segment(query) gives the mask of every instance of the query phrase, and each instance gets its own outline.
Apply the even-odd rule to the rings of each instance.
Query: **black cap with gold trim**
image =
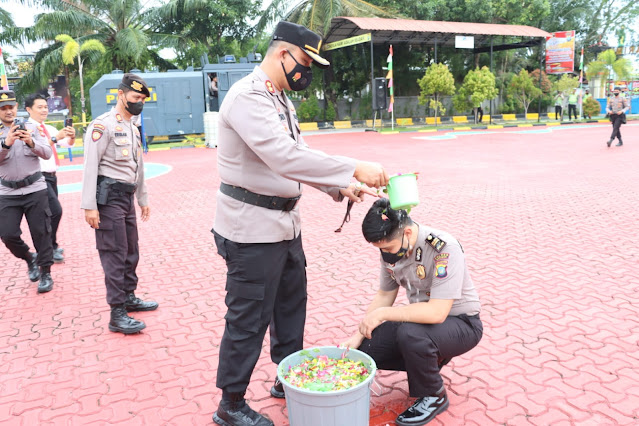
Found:
[[[148,86],[144,80],[135,74],[129,73],[125,73],[120,84],[120,88],[124,87],[129,89],[138,93],[144,94],[148,97],[150,96],[150,92]]]
[[[7,105],[14,106],[17,104],[16,97],[14,92],[10,90],[1,90],[0,93],[0,107],[6,106]]]
[[[324,69],[330,67],[330,62],[319,55],[322,43],[321,36],[301,25],[285,21],[280,21],[277,26],[273,34],[272,39],[290,43],[299,47],[312,58],[315,65]]]

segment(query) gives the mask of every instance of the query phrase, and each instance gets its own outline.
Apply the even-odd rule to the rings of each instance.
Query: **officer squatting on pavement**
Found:
[[[365,239],[380,250],[381,258],[380,288],[367,310],[356,332],[343,346],[358,349],[370,355],[380,370],[407,371],[410,396],[418,399],[396,418],[395,424],[402,426],[425,425],[448,408],[449,402],[439,370],[452,359],[472,349],[478,344],[483,334],[483,327],[479,317],[480,303],[478,295],[470,276],[461,244],[450,234],[413,222],[405,210],[395,210],[390,207],[389,199],[376,200],[361,225]],[[393,306],[400,286],[406,290],[409,305]]]
[[[370,188],[351,183],[352,177],[373,188],[387,185],[388,176],[380,164],[358,161],[347,157],[333,156],[309,148],[302,137],[295,109],[283,90],[303,91],[311,82],[312,75],[311,64],[325,69],[330,63],[319,55],[322,42],[321,37],[303,26],[281,21],[276,28],[263,62],[250,74],[232,85],[221,106],[219,124],[218,168],[222,184],[217,194],[215,219],[213,231],[218,252],[225,260],[227,265],[225,330],[221,341],[216,386],[222,390],[222,400],[212,419],[218,424],[237,426],[270,426],[273,422],[249,407],[244,398],[253,371],[260,354],[266,330],[270,327],[271,359],[276,364],[290,354],[302,349],[307,297],[306,262],[302,244],[298,203],[302,194],[302,184],[321,190],[338,202],[344,199],[361,202],[365,193],[376,195]],[[282,384],[276,381],[271,390],[272,397],[281,398],[285,397]]]
[[[150,210],[145,182],[140,132],[131,122],[131,117],[141,114],[146,99],[150,94],[146,83],[137,75],[126,73],[119,87],[117,103],[112,110],[101,115],[88,126],[84,142],[84,169],[81,208],[85,210],[85,220],[95,230],[96,244],[105,276],[107,302],[111,308],[109,327],[110,331],[128,334],[136,333],[147,327],[143,322],[129,317],[127,312],[156,310],[159,304],[152,301],[143,301],[134,295],[138,281],[136,270],[139,259],[138,235],[134,194],[141,209],[141,217],[143,221],[149,220]]]
[[[29,279],[33,282],[39,281],[38,293],[50,292],[54,284],[50,271],[52,263],[51,216],[47,196],[47,185],[40,169],[39,158],[51,158],[52,150],[43,133],[32,123],[17,122],[17,104],[14,91],[2,91],[0,93],[0,238],[12,254],[27,263]],[[37,253],[31,253],[28,246],[22,239],[20,225],[23,216],[26,217],[32,239]]]

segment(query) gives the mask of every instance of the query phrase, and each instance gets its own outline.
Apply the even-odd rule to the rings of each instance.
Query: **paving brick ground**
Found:
[[[519,129],[451,136],[414,133],[391,135],[367,133],[308,136],[308,143],[325,151],[383,162],[390,172],[420,171],[421,205],[411,214],[417,220],[451,232],[462,241],[483,304],[484,338],[477,348],[442,369],[451,406],[432,423],[452,425],[628,425],[639,424],[639,242],[638,237],[639,191],[639,125],[624,126],[626,146],[605,148],[609,125],[591,125],[524,132]],[[109,332],[103,278],[91,228],[84,222],[77,192],[60,195],[65,211],[59,233],[68,261],[53,268],[55,287],[51,293],[36,295],[36,285],[28,281],[24,262],[15,260],[2,245],[0,279],[0,425],[68,425],[101,424],[152,425],[208,425],[221,395],[215,384],[219,340],[223,329],[225,266],[215,252],[211,233],[217,184],[215,150],[188,149],[151,152],[145,161],[171,165],[173,170],[148,182],[151,197],[152,219],[139,225],[141,254],[139,295],[160,301],[160,310],[134,315],[148,322],[143,334],[129,336]],[[356,207],[342,234],[334,234],[346,207],[332,202],[326,195],[308,188],[303,199],[304,242],[309,265],[309,303],[305,342],[307,347],[338,343],[351,334],[377,287],[378,253],[361,238],[360,223],[370,202]],[[390,424],[409,402],[405,373],[379,372],[381,395],[371,397],[371,426]],[[247,394],[252,406],[271,417],[277,425],[287,425],[285,402],[270,398],[268,391],[276,373],[266,343]],[[80,181],[81,171],[59,173],[61,185]]]

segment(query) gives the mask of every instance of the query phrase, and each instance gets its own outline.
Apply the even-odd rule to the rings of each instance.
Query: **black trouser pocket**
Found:
[[[47,233],[51,233],[52,232],[52,228],[51,223],[52,213],[49,207],[47,207],[44,209],[45,215],[45,225]]]
[[[256,333],[261,326],[261,319],[265,289],[264,283],[249,283],[236,280],[227,276],[226,288],[227,292],[225,302],[228,308],[225,318],[229,324],[246,331]]]
[[[96,249],[104,251],[117,251],[116,234],[113,225],[112,221],[105,221],[104,219],[100,222],[98,230],[96,228]]]

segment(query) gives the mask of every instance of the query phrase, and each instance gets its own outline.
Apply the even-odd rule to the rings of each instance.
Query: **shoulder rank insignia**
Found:
[[[425,268],[424,265],[420,264],[417,266],[416,273],[417,277],[420,279],[424,279],[426,276]]]
[[[420,262],[421,262],[422,258],[422,255],[423,251],[421,247],[416,248],[415,261]]]
[[[267,80],[265,83],[267,90],[272,94],[276,93],[275,92],[274,86],[270,80]]]
[[[446,246],[446,242],[438,238],[438,237],[431,233],[426,238],[426,242],[431,245],[436,252],[440,253],[442,249]]]

